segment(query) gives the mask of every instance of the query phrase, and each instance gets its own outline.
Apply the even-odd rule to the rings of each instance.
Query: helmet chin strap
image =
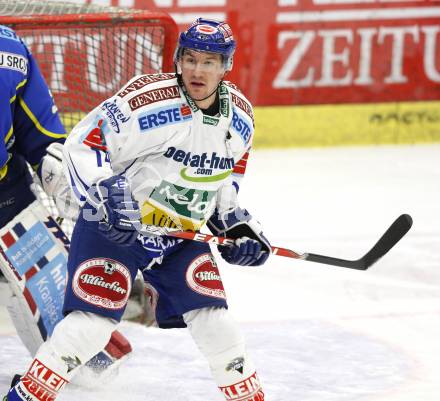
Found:
[[[216,93],[221,82],[221,80],[219,83],[213,91],[207,96],[203,98],[199,99],[197,99],[191,96],[191,98],[195,101],[202,101],[207,99],[213,95],[215,93]]]

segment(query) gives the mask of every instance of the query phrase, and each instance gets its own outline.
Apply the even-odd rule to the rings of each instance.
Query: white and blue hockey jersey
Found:
[[[73,190],[81,202],[86,201],[88,188],[100,179],[119,174],[124,175],[129,181],[134,198],[140,203],[144,223],[163,227],[176,227],[186,230],[199,230],[215,209],[226,210],[235,206],[239,183],[245,169],[254,129],[252,105],[232,84],[222,82],[219,87],[220,113],[216,116],[205,115],[179,85],[175,74],[155,74],[135,77],[115,95],[95,108],[73,129],[64,146],[66,171]]]

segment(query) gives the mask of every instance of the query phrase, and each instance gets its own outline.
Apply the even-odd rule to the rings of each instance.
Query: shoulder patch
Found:
[[[252,107],[248,101],[247,101],[242,97],[235,94],[231,92],[231,94],[232,102],[238,107],[242,110],[251,118],[252,122],[254,122],[254,119]]]
[[[235,107],[233,107],[233,114],[230,127],[232,134],[234,132],[240,136],[243,141],[245,145],[248,144],[251,139],[253,132],[253,124],[243,112]]]
[[[24,74],[27,74],[28,67],[28,63],[27,58],[22,55],[14,53],[4,52],[0,52],[0,68],[8,69],[20,72]]]
[[[151,83],[157,82],[165,80],[174,79],[176,74],[166,73],[161,73],[159,74],[151,74],[143,75],[131,82],[122,89],[117,95],[122,98],[132,92],[140,89]]]
[[[98,123],[93,124],[92,128],[88,133],[86,137],[83,141],[84,144],[90,148],[104,151],[108,151],[103,137],[102,132],[103,119],[99,119]]]
[[[175,85],[166,87],[159,88],[143,92],[132,98],[128,100],[128,104],[133,111],[138,109],[143,106],[162,101],[171,99],[180,98],[180,93],[178,85]]]
[[[112,128],[116,133],[120,133],[120,125],[124,124],[130,120],[130,116],[126,116],[123,112],[119,107],[117,103],[117,99],[113,97],[113,101],[109,100],[105,101],[101,106],[101,110],[103,111],[104,115],[110,124]]]

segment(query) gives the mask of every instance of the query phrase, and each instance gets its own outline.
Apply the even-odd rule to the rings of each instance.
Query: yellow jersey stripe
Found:
[[[11,124],[11,127],[7,134],[6,135],[4,140],[6,144],[8,142],[13,133],[13,127]]]
[[[6,175],[8,171],[8,163],[12,156],[9,152],[8,154],[8,158],[5,163],[0,169],[0,180],[2,180]]]
[[[27,81],[27,79],[25,79],[19,83],[16,88],[16,91],[21,87],[25,85]],[[10,104],[12,104],[16,99],[16,95],[15,95],[9,100]]]
[[[67,133],[63,134],[60,134],[54,133],[46,129],[42,126],[34,115],[26,104],[22,98],[19,98],[19,102],[21,106],[25,112],[40,132],[50,137],[55,138],[67,138]]]
[[[7,163],[1,168],[0,169],[0,180],[2,180],[6,175],[8,171],[8,165]]]

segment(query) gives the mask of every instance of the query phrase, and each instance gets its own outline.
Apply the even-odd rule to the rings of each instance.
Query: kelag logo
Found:
[[[216,152],[213,152],[209,155],[206,151],[201,154],[197,154],[172,147],[169,147],[164,154],[165,157],[180,163],[187,167],[183,168],[180,172],[181,177],[187,181],[194,182],[213,182],[222,180],[231,174],[235,164],[234,159],[218,156]],[[213,175],[213,169],[224,170],[228,170],[218,174]],[[192,175],[187,171],[189,166],[192,170]]]
[[[205,218],[205,216],[211,210],[215,201],[215,191],[202,190],[187,188],[173,184],[165,180],[163,180],[159,186],[155,188],[150,196],[152,200],[181,216],[199,221]]]
[[[142,131],[146,131],[157,128],[179,123],[183,122],[192,118],[191,110],[187,104],[180,104],[180,103],[173,106],[168,106],[157,108],[145,113],[141,114],[139,118],[138,118],[140,130]]]

